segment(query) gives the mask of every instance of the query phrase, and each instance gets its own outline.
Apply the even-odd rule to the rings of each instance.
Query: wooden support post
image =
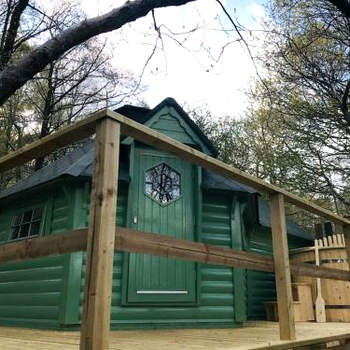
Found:
[[[334,230],[335,232],[333,233],[339,235],[344,233],[344,229],[342,224],[335,222],[334,225]]]
[[[291,340],[295,339],[295,328],[291,280],[289,261],[289,255],[288,246],[285,217],[284,198],[282,194],[274,194],[270,196],[271,221],[275,274],[278,308],[280,335],[280,340]]]
[[[80,350],[104,350],[109,349],[110,314],[113,272],[113,262],[116,220],[116,206],[118,175],[119,157],[120,123],[107,118],[99,121],[96,127],[95,154],[95,159],[90,202],[90,213],[88,230],[87,259],[82,325],[80,343]]]
[[[345,244],[345,248],[347,253],[349,266],[350,268],[350,225],[345,225],[344,224],[343,229]]]

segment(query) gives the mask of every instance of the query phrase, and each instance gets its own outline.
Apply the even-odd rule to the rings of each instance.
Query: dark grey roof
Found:
[[[93,172],[94,152],[94,140],[87,140],[81,147],[58,160],[39,170],[10,188],[0,192],[0,199],[7,197],[16,193],[21,192],[42,184],[49,182],[62,176],[71,176],[76,177],[80,176],[91,177]],[[224,178],[209,171],[203,169],[203,187],[207,189],[216,189],[233,191],[237,192],[256,193],[256,190],[232,180]],[[119,180],[124,181],[129,181],[128,167],[125,156],[120,158],[119,171]]]
[[[233,180],[225,178],[210,171],[203,168],[203,172],[202,187],[206,189],[210,189],[225,190],[237,192],[253,193],[257,193],[257,191],[250,187],[242,184]]]
[[[93,172],[94,152],[94,140],[88,140],[78,149],[66,155],[60,159],[37,171],[30,176],[8,189],[0,192],[0,199],[4,198],[49,182],[63,176],[68,176],[79,177],[77,176],[91,177]],[[222,190],[252,194],[257,194],[258,199],[258,212],[259,222],[262,226],[271,227],[270,220],[270,211],[268,203],[260,197],[254,189],[233,180],[225,178],[210,171],[203,169],[202,187],[205,189]],[[287,229],[288,233],[306,239],[311,239],[310,235],[305,232],[301,227],[291,220],[287,218]],[[119,180],[124,181],[129,181],[128,169],[125,152],[121,152],[121,157],[119,167]]]
[[[270,212],[269,203],[263,199],[259,196],[258,197],[258,213],[259,223],[263,226],[267,227],[271,227],[270,219],[271,217]],[[307,232],[300,226],[292,220],[287,218],[286,220],[287,232],[292,235],[309,240],[313,240],[312,239],[311,235]]]
[[[94,152],[94,140],[87,140],[80,148],[66,155],[60,159],[37,171],[27,178],[19,182],[10,188],[0,192],[0,199],[4,198],[49,182],[63,176],[69,176],[76,177],[80,176],[91,177],[93,172]],[[138,122],[143,123],[147,122],[151,117],[165,105],[171,105],[185,119],[215,156],[218,152],[213,145],[197,126],[177,103],[173,98],[167,98],[152,109],[141,107],[126,105],[116,110],[118,112]],[[230,179],[225,178],[212,172],[207,170],[203,170],[202,186],[206,189],[223,190],[248,193],[251,194],[258,192],[250,187]],[[260,198],[258,198],[259,221],[262,226],[271,227],[270,222],[270,210],[267,202]],[[299,237],[310,239],[310,236],[298,225],[291,220],[287,220],[287,230],[289,234],[293,234]],[[119,180],[124,181],[129,181],[128,167],[125,153],[121,152],[119,168]]]
[[[85,176],[92,177],[94,154],[94,140],[88,140],[83,143],[81,147],[74,151],[67,154],[61,158],[37,171],[25,179],[20,181],[15,185],[1,192],[0,193],[0,199],[7,197],[16,193],[21,192],[56,179],[63,176],[71,176],[75,177],[80,176]],[[125,161],[121,158],[119,169],[119,179],[123,181],[128,181],[129,179],[127,166]]]
[[[91,140],[84,143],[81,148],[68,154],[60,159],[37,171],[27,178],[19,182],[10,188],[0,192],[0,199],[7,197],[14,194],[53,180],[62,176],[66,175],[75,177],[80,176],[91,176],[93,169],[93,162],[94,152],[93,141]],[[167,98],[152,109],[128,105],[116,109],[116,111],[142,124],[146,122],[158,111],[166,105],[171,105],[189,124],[197,133],[201,140],[204,142],[214,155],[217,155],[217,150],[209,140],[198,127],[189,117],[180,106],[173,98]],[[127,164],[120,159],[119,172],[119,179],[125,182],[129,180]]]

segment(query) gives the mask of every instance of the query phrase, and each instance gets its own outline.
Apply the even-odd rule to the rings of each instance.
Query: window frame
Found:
[[[183,194],[183,190],[182,177],[181,172],[180,172],[175,168],[174,167],[169,165],[166,161],[163,161],[149,168],[148,168],[144,171],[143,192],[146,196],[159,205],[163,207],[164,207],[182,198]],[[155,198],[149,193],[147,192],[146,188],[147,184],[152,186],[152,182],[148,181],[147,178],[147,172],[151,171],[156,168],[163,165],[164,165],[168,167],[169,169],[177,174],[179,178],[179,183],[174,185],[173,186],[178,188],[179,192],[179,195],[175,198],[173,198],[166,202],[162,202],[159,200]]]
[[[15,211],[13,212],[10,227],[10,231],[7,242],[13,242],[30,239],[35,238],[42,236],[45,223],[46,213],[46,204],[41,203],[37,203],[30,206],[27,206],[19,208]],[[29,230],[30,229],[33,222],[37,222],[39,221],[40,223],[39,230],[38,234],[32,235],[28,235],[24,237],[21,237],[13,238],[13,230],[15,226],[21,227],[22,225],[23,224],[30,224]],[[40,221],[38,220],[33,220],[33,213],[35,209],[40,209],[41,211],[41,216]],[[23,219],[24,214],[29,211],[31,211],[31,220],[23,223]],[[15,221],[16,219],[20,214],[22,216],[21,221],[19,225],[15,225]]]

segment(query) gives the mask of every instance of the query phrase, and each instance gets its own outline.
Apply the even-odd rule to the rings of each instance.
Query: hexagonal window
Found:
[[[180,197],[181,193],[181,179],[180,174],[165,163],[161,163],[145,172],[145,193],[151,197],[154,200],[164,205]]]

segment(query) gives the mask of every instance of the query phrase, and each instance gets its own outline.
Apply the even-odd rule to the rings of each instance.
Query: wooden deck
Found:
[[[327,323],[323,324],[309,323],[297,323],[297,341],[279,341],[278,323],[268,322],[248,322],[244,328],[230,329],[190,329],[166,330],[120,331],[112,331],[110,349],[117,350],[188,350],[237,350],[270,349],[289,349],[295,347],[328,342],[341,339],[350,338],[350,323]],[[79,332],[41,331],[37,330],[0,327],[0,350],[78,350]]]

